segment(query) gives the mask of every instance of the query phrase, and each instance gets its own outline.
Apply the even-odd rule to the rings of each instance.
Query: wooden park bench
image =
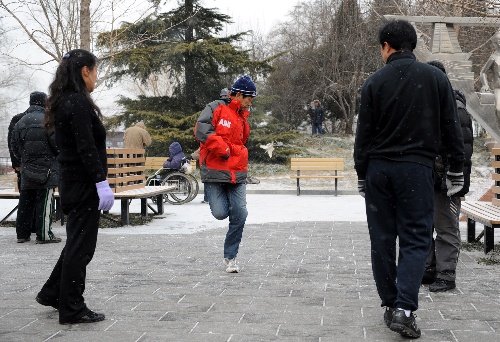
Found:
[[[120,221],[122,225],[129,225],[130,221],[129,207],[132,199],[141,199],[141,216],[148,216],[148,207],[155,215],[160,215],[164,213],[163,204],[163,195],[175,189],[175,186],[145,186],[146,177],[145,172],[145,153],[144,149],[135,149],[109,148],[107,151],[108,175],[107,179],[114,193],[115,199],[121,201],[121,219]],[[0,199],[19,199],[19,191],[15,190],[0,190]],[[156,209],[147,203],[147,198],[156,197]],[[56,217],[61,219],[61,224],[64,224],[64,218],[62,213],[57,213],[56,209]],[[18,208],[16,206],[1,222],[5,221]],[[56,208],[59,196],[58,192],[55,192]]]
[[[297,172],[296,176],[291,174],[290,178],[297,178],[297,196],[300,196],[300,179],[305,178],[329,178],[335,180],[335,196],[337,196],[338,190],[338,179],[345,177],[341,175],[338,175],[338,171],[344,171],[344,158],[291,158],[291,170]],[[334,174],[330,174],[333,172],[334,170]]]
[[[461,213],[467,217],[467,242],[478,242],[484,235],[484,253],[486,254],[494,248],[494,228],[500,228],[500,148],[493,148],[491,152],[493,156],[492,166],[495,171],[492,175],[492,179],[495,181],[495,185],[491,189],[493,196],[491,202],[475,201],[463,201],[461,204]],[[484,229],[476,238],[475,227],[476,221],[484,225]]]
[[[461,213],[467,217],[467,242],[478,242],[484,235],[484,253],[486,254],[494,248],[494,228],[500,228],[500,206],[495,205],[490,202],[468,201],[464,201],[461,205]],[[475,226],[476,222],[483,224],[484,230],[476,238]]]

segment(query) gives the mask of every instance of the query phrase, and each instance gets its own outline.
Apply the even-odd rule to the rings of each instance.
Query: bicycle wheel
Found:
[[[164,199],[171,204],[178,205],[186,203],[193,199],[192,194],[195,187],[191,180],[186,174],[179,172],[172,172],[166,176],[161,185],[171,186],[175,186],[175,189],[164,195]]]

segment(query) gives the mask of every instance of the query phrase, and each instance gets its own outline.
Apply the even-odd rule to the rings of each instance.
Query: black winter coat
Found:
[[[466,100],[464,95],[456,90],[454,92],[463,136],[465,160],[463,169],[464,177],[464,187],[455,196],[463,197],[469,192],[471,168],[472,164],[471,159],[473,151],[473,132],[472,119],[466,108]],[[435,177],[435,189],[438,191],[442,191],[446,192],[446,173],[449,169],[448,158],[442,144],[441,143],[439,155],[436,158],[434,165]]]
[[[21,190],[32,189],[55,188],[58,184],[58,164],[56,160],[58,153],[56,145],[54,133],[48,133],[43,126],[44,108],[36,105],[31,105],[26,112],[26,113],[15,125],[12,132],[11,141],[12,152],[21,160]]]
[[[462,172],[464,160],[463,141],[456,105],[451,85],[446,75],[439,69],[425,63],[418,62],[412,52],[396,52],[390,55],[385,66],[370,76],[362,86],[354,152],[355,168],[359,179],[365,179],[367,167],[371,158],[383,158],[400,162],[412,162],[433,168],[435,158],[439,151],[439,146],[442,136],[446,138],[443,142],[449,157],[450,172]]]
[[[107,173],[106,130],[91,104],[83,94],[72,92],[67,92],[56,109],[55,126],[56,138],[56,142],[60,152],[57,158],[60,165],[60,180],[96,183],[106,180]]]

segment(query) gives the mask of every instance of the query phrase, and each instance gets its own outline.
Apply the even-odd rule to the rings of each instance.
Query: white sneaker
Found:
[[[226,266],[226,272],[229,273],[238,273],[239,271],[239,267],[236,262],[236,260],[235,258],[231,259],[226,258],[224,259],[224,263]]]

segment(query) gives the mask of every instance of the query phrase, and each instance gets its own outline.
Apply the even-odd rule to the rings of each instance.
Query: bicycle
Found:
[[[175,189],[166,194],[163,195],[163,201],[175,205],[179,205],[187,203],[193,200],[197,196],[199,189],[199,185],[197,179],[192,175],[186,172],[186,168],[181,166],[181,169],[173,169],[161,168],[146,179],[146,186],[170,186],[174,185]],[[187,157],[183,164],[189,163]],[[156,198],[152,197],[151,199],[155,204]]]

